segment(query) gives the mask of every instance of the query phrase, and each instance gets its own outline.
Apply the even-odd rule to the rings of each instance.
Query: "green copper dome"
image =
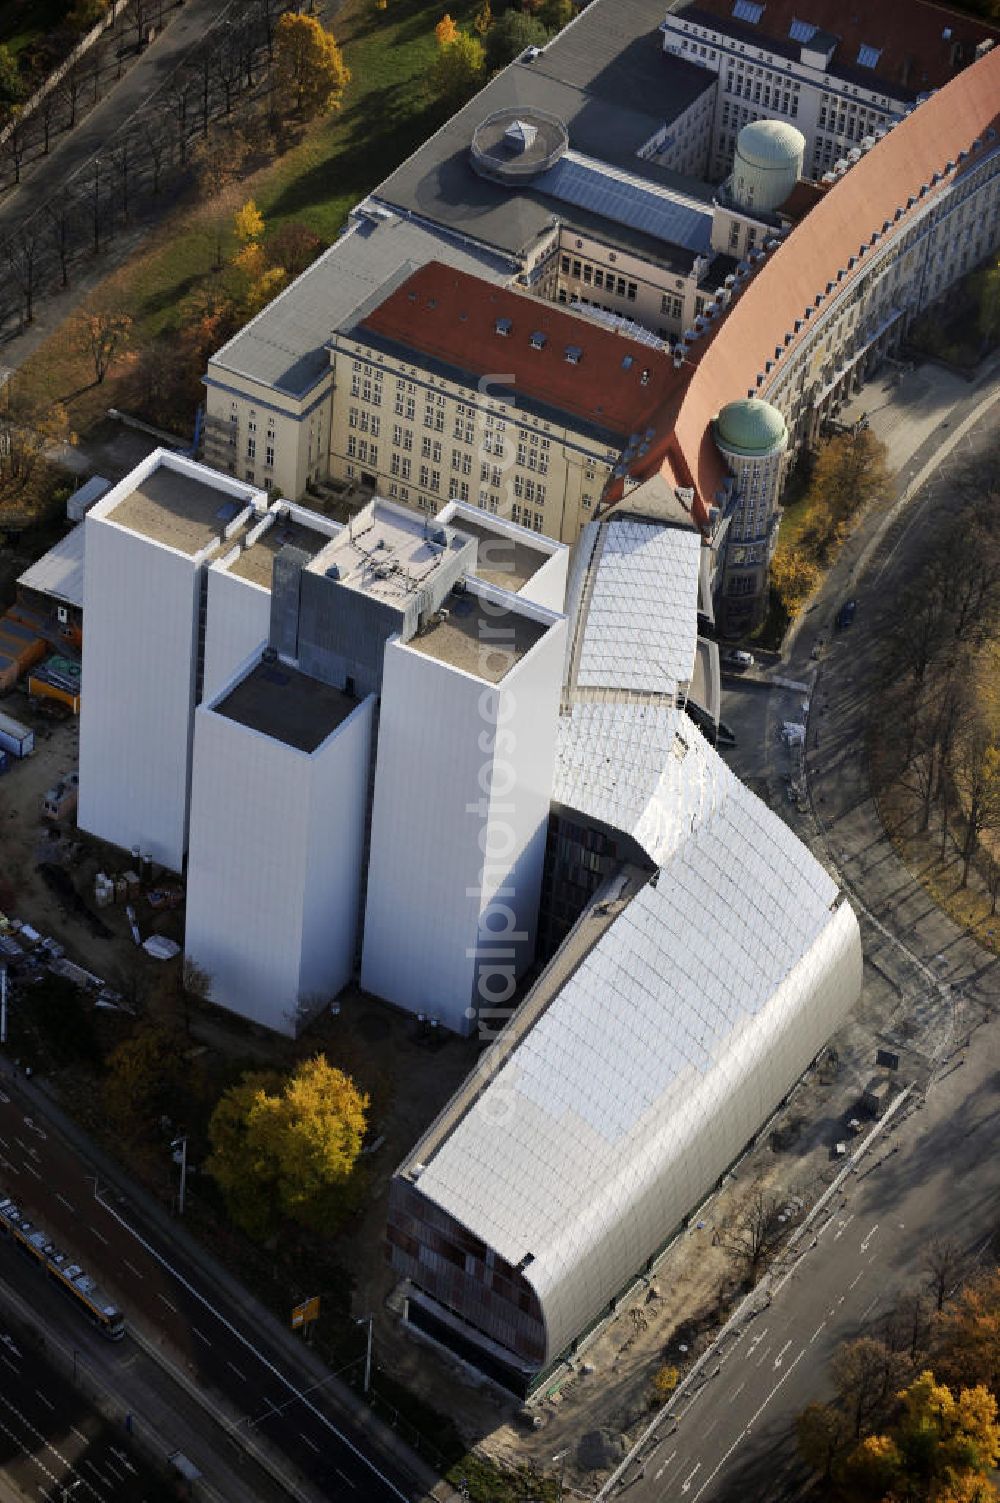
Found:
[[[783,447],[787,441],[786,424],[780,412],[768,402],[756,398],[733,401],[724,406],[715,421],[716,435],[720,447],[740,455],[761,455]]]

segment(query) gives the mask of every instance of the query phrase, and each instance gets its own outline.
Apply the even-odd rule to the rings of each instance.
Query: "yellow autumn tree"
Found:
[[[819,580],[819,567],[796,548],[779,544],[771,563],[770,577],[772,586],[789,618],[794,619]]]
[[[995,1270],[963,1288],[957,1299],[941,1316],[938,1331],[938,1355],[936,1366],[942,1378],[954,1387],[984,1385],[994,1392],[1000,1389],[1000,1270]]]
[[[439,48],[443,49],[448,47],[455,42],[459,34],[457,26],[449,13],[445,14],[435,27],[435,35]]]
[[[305,119],[311,119],[340,107],[343,94],[352,77],[333,34],[312,16],[287,11],[278,20],[275,32],[273,76],[277,97],[289,100],[295,113]]]
[[[246,201],[236,212],[234,216],[233,227],[236,237],[243,246],[259,243],[264,233],[265,221],[252,198]]]
[[[274,1230],[285,1217],[325,1233],[334,1229],[349,1202],[352,1175],[364,1136],[369,1099],[348,1076],[319,1055],[305,1062],[286,1080],[272,1074],[250,1073],[221,1097],[210,1120],[209,1133],[212,1151],[205,1168],[222,1190],[232,1219],[252,1235],[262,1237]]]
[[[266,269],[251,283],[244,301],[246,312],[250,315],[256,314],[280,292],[288,282],[288,275],[284,267],[274,266]]]
[[[485,49],[478,39],[459,31],[452,41],[440,47],[429,74],[429,85],[433,96],[451,108],[456,108],[474,93],[482,79],[485,68]]]
[[[490,0],[484,0],[484,4],[476,14],[474,20],[474,28],[480,37],[484,37],[490,29],[493,19]]]

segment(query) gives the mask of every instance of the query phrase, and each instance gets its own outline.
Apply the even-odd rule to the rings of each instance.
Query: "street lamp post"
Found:
[[[179,1216],[184,1216],[187,1168],[187,1135],[185,1134],[173,1140],[171,1144],[171,1148],[179,1151],[180,1175],[180,1182],[178,1198],[178,1212]],[[175,1162],[179,1161],[175,1152]]]
[[[355,1324],[367,1326],[367,1342],[363,1391],[365,1396],[369,1394],[371,1383],[372,1355],[373,1347],[373,1314],[369,1313],[368,1315],[357,1319]]]

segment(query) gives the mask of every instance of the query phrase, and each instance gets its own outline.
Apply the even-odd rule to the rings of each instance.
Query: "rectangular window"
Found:
[[[429,436],[423,436],[421,443],[421,457],[427,459],[431,458],[431,440]]]
[[[351,380],[351,396],[356,398],[360,396],[361,392],[361,384],[359,374],[353,373]]]
[[[572,275],[576,278],[580,278],[582,270],[581,261],[575,258],[572,263]]]
[[[467,453],[462,456],[462,474],[466,476],[470,475],[472,470],[472,455]]]
[[[436,463],[440,463],[442,456],[442,445],[440,441],[435,440],[432,445],[432,460]]]
[[[469,486],[468,482],[463,481],[459,483],[459,499],[464,502],[469,502]]]
[[[419,483],[425,490],[428,486],[430,473],[429,466],[422,464],[419,469]]]
[[[402,445],[404,452],[412,452],[413,446],[413,431],[409,429],[403,429],[403,443]]]
[[[564,274],[569,274],[570,270],[570,259],[568,255],[563,255],[561,258],[561,269]]]
[[[267,444],[265,448],[265,466],[268,468],[273,468],[275,460],[275,450],[273,444]]]
[[[401,463],[401,477],[405,480],[409,480],[411,477],[411,460],[407,457],[403,457]]]
[[[398,447],[402,442],[403,430],[401,424],[393,424],[393,444]]]
[[[349,410],[349,427],[354,428],[358,428],[359,414],[357,407],[351,407]]]
[[[637,297],[637,283],[629,281],[627,285],[626,297],[630,301],[636,301]]]
[[[400,454],[393,452],[390,458],[390,473],[395,476],[400,475]]]
[[[256,454],[256,440],[253,436],[249,436],[247,440],[247,446],[246,457],[249,459],[254,459]]]
[[[405,416],[408,421],[415,421],[415,397],[411,395],[406,398],[405,407]]]
[[[430,488],[435,491],[440,491],[440,471],[437,469],[431,469]]]
[[[380,433],[380,417],[377,413],[370,416],[370,430],[373,437],[379,437]]]
[[[434,428],[436,432],[443,432],[445,427],[445,413],[443,408],[438,408],[435,413],[434,420]]]

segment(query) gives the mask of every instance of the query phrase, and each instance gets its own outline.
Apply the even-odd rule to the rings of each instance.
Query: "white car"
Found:
[[[754,666],[755,660],[752,654],[744,650],[733,649],[724,653],[723,662],[728,666],[740,669],[746,669]]]

